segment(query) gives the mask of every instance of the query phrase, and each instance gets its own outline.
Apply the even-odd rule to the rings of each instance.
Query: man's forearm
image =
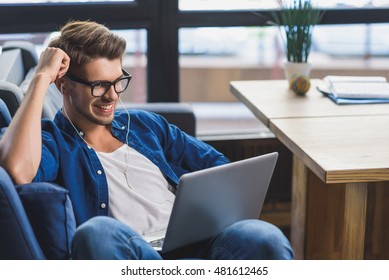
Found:
[[[43,74],[38,74],[33,79],[20,107],[17,111],[10,125],[7,129],[5,134],[0,142],[0,165],[5,168],[13,180],[15,184],[27,183],[32,181],[38,169],[41,158],[41,148],[42,144],[41,133],[41,117],[43,105],[47,89],[50,83],[50,78]]]

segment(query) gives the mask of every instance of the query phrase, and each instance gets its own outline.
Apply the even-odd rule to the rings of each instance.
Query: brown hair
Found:
[[[106,58],[110,60],[118,58],[122,59],[125,53],[126,45],[126,41],[121,37],[115,34],[103,25],[92,21],[72,21],[69,22],[61,28],[61,35],[53,39],[49,44],[50,47],[56,47],[61,49],[67,53],[71,59],[71,63],[70,67],[77,67],[89,62],[91,60],[98,58]]]

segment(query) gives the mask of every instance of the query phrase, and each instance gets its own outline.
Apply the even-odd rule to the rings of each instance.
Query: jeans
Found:
[[[281,259],[293,259],[294,253],[288,240],[280,230],[272,224],[259,220],[244,220],[236,223],[226,228],[220,233],[211,239],[194,244],[166,254],[161,254],[156,251],[138,234],[126,225],[112,218],[102,216],[98,216],[91,219],[84,223],[76,231],[72,243],[72,259],[98,259],[102,260],[123,259],[127,260],[192,259],[234,260],[251,259],[264,259],[268,260]]]

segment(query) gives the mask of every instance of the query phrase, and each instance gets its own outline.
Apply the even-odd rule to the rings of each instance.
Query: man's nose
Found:
[[[117,93],[116,92],[114,88],[114,85],[111,85],[109,89],[106,93],[106,94],[103,95],[103,97],[110,100],[114,100],[114,101],[118,100],[120,95]]]

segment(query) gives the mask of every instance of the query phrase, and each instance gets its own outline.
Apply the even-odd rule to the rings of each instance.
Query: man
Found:
[[[75,21],[67,24],[61,29],[61,35],[53,40],[41,55],[33,80],[20,107],[0,143],[0,163],[9,173],[16,184],[38,181],[54,182],[68,189],[73,205],[78,228],[73,239],[72,254],[73,259],[150,259],[173,258],[239,259],[244,258],[288,259],[294,256],[286,237],[275,227],[262,221],[243,221],[231,226],[210,240],[181,249],[169,255],[160,255],[144,240],[143,236],[166,229],[174,200],[174,192],[180,176],[185,173],[226,163],[228,159],[211,147],[187,135],[158,115],[141,111],[115,113],[116,105],[131,79],[130,75],[122,69],[122,59],[125,53],[126,42],[102,25],[90,21],[82,22]],[[63,96],[63,107],[56,115],[54,121],[40,119],[47,88],[53,81]]]

